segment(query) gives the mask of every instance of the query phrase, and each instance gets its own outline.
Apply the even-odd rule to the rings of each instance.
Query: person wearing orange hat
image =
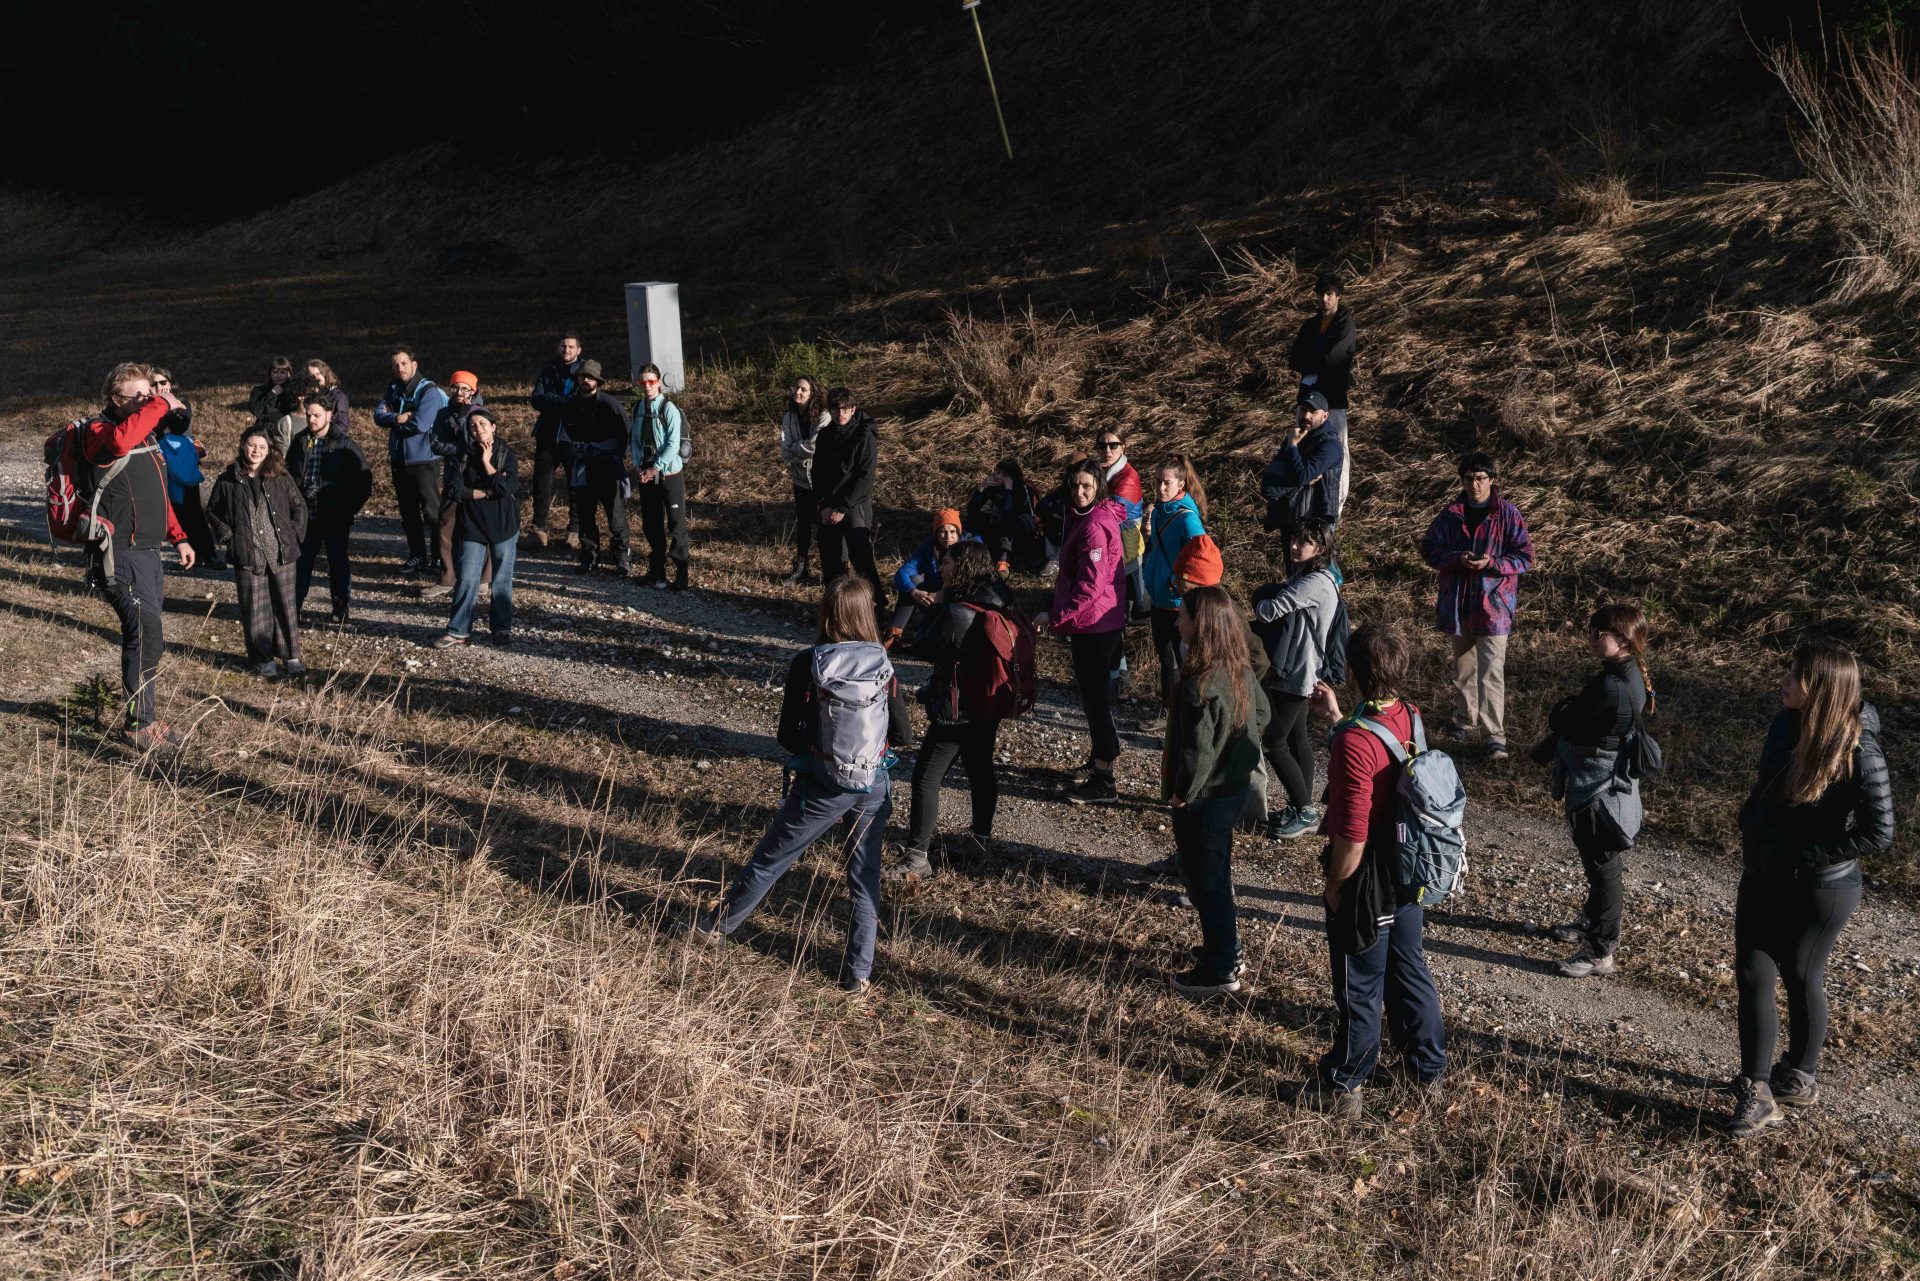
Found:
[[[914,554],[893,576],[899,599],[883,644],[890,649],[904,633],[917,608],[935,604],[941,588],[940,563],[945,553],[964,538],[977,543],[981,540],[963,534],[963,521],[960,511],[953,509],[942,509],[933,513],[931,531]]]
[[[1203,533],[1187,541],[1174,561],[1174,577],[1182,594],[1196,587],[1219,585],[1224,575],[1224,563],[1218,546],[1210,536]]]
[[[445,599],[452,595],[456,579],[454,560],[454,537],[457,518],[461,470],[470,444],[469,419],[475,408],[486,403],[480,395],[478,375],[466,370],[458,370],[447,380],[447,403],[440,408],[430,427],[431,451],[442,460],[441,494],[435,534],[435,568],[440,578],[422,591],[424,599]]]

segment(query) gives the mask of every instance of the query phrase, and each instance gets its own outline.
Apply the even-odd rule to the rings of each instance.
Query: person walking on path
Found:
[[[984,855],[990,840],[999,795],[995,756],[1000,719],[983,719],[960,696],[972,673],[991,658],[986,645],[969,644],[984,611],[1005,611],[1011,596],[987,548],[976,540],[951,545],[942,555],[940,599],[929,604],[929,616],[915,635],[914,653],[931,664],[932,676],[923,693],[929,723],[915,759],[908,838],[896,864],[886,870],[885,880],[911,883],[934,876],[929,854],[937,832],[942,784],[956,758],[967,775],[971,804],[970,849]]]
[[[154,434],[173,407],[169,400],[156,396],[148,366],[126,361],[114,367],[105,380],[103,409],[81,423],[76,441],[79,463],[88,472],[84,492],[97,494],[98,515],[111,526],[111,534],[87,547],[87,583],[106,598],[121,626],[121,664],[124,693],[124,731],[130,744],[142,750],[177,745],[181,738],[157,717],[157,674],[165,646],[163,624],[164,574],[159,547],[174,545],[183,570],[193,568],[196,555],[168,500],[166,469]]]
[[[576,377],[574,395],[564,413],[563,424],[570,442],[570,482],[572,511],[579,524],[580,548],[576,571],[585,575],[601,563],[598,517],[604,515],[608,529],[608,565],[623,576],[631,572],[626,501],[630,486],[624,471],[630,430],[625,410],[619,399],[603,390],[604,382],[599,361],[584,359]]]
[[[167,402],[169,408],[156,435],[166,465],[168,496],[176,517],[194,549],[196,565],[203,568],[213,566],[219,553],[203,506],[201,488],[204,478],[201,464],[207,454],[204,445],[191,435],[192,408],[176,394],[170,371],[154,366],[150,374],[155,396]]]
[[[303,607],[319,553],[324,549],[328,563],[332,622],[339,627],[350,623],[351,595],[350,537],[354,520],[372,493],[372,471],[357,441],[333,429],[330,400],[316,396],[303,405],[305,430],[297,436],[287,458],[287,469],[299,486],[309,514],[296,565],[295,608]]]
[[[1336,527],[1342,510],[1337,477],[1346,455],[1338,435],[1329,426],[1330,417],[1325,395],[1310,389],[1301,392],[1292,426],[1284,431],[1277,451],[1261,473],[1260,489],[1267,508],[1263,524],[1268,531],[1280,533],[1284,544],[1303,523],[1316,518]]]
[[[638,373],[638,397],[632,409],[629,464],[649,553],[649,567],[639,581],[644,585],[680,592],[688,588],[690,557],[684,469],[686,436],[685,418],[678,406],[665,394],[660,367],[648,362]],[[672,561],[672,579],[667,576],[667,561]]]
[[[447,403],[446,393],[421,373],[414,349],[404,344],[395,347],[390,356],[394,379],[372,413],[376,425],[387,431],[390,473],[409,554],[401,569],[405,576],[426,572],[438,578],[444,569],[438,563],[436,536],[441,508],[443,468],[432,447],[431,429]]]
[[[784,581],[789,584],[805,583],[810,579],[809,558],[819,523],[818,504],[813,484],[812,467],[818,436],[831,419],[826,407],[826,394],[812,375],[803,375],[796,379],[779,423],[779,458],[787,467],[792,487],[795,522],[795,551],[791,569]]]
[[[1084,461],[1071,465],[1064,479],[1067,499],[1059,572],[1055,578],[1051,610],[1034,615],[1036,629],[1048,628],[1069,641],[1075,682],[1088,723],[1092,747],[1083,778],[1069,787],[1066,799],[1075,804],[1103,804],[1117,801],[1114,767],[1121,747],[1112,709],[1111,671],[1124,638],[1124,551],[1119,533],[1124,510],[1106,495],[1104,477],[1097,465]]]
[[[1516,620],[1519,577],[1533,568],[1533,547],[1526,522],[1517,507],[1499,494],[1497,464],[1487,453],[1465,454],[1458,466],[1462,494],[1437,515],[1422,540],[1422,556],[1438,576],[1436,616],[1438,629],[1451,638],[1456,717],[1447,734],[1458,742],[1483,733],[1491,760],[1505,760],[1509,756],[1504,723],[1505,700],[1504,667],[1508,641]]]
[[[1578,948],[1557,967],[1564,977],[1605,977],[1613,974],[1622,921],[1624,857],[1634,844],[1643,819],[1640,791],[1641,769],[1633,758],[1623,759],[1655,699],[1646,671],[1647,622],[1640,609],[1628,604],[1609,604],[1594,612],[1588,623],[1589,649],[1600,666],[1577,693],[1560,701],[1549,713],[1549,739],[1533,754],[1552,763],[1552,792],[1562,803],[1588,886],[1584,908],[1573,921],[1552,929],[1553,936]]]
[[[1287,805],[1267,815],[1267,836],[1276,841],[1307,835],[1322,818],[1311,802],[1315,771],[1310,722],[1310,697],[1325,680],[1331,632],[1340,603],[1340,586],[1332,570],[1335,534],[1325,520],[1309,519],[1294,532],[1288,551],[1289,578],[1257,589],[1252,598],[1252,626],[1271,664],[1264,681],[1272,712],[1263,744],[1266,756],[1286,794]]]
[[[573,397],[584,358],[581,341],[575,332],[562,334],[554,357],[537,373],[529,400],[537,416],[534,431],[532,538],[536,547],[549,546],[549,520],[555,488],[553,481],[556,471],[562,478],[562,491],[568,488],[571,468],[570,445],[565,424],[565,410]],[[570,548],[579,548],[578,523],[568,496],[569,516],[566,539]]]
[[[1170,980],[1175,991],[1192,998],[1238,991],[1243,971],[1231,869],[1232,839],[1260,760],[1259,744],[1270,710],[1252,668],[1246,625],[1224,588],[1204,585],[1183,596],[1177,625],[1188,652],[1169,706],[1162,762],[1162,797],[1171,808],[1177,871],[1200,920],[1202,939],[1194,967]]]
[[[270,362],[265,383],[253,387],[249,397],[249,409],[255,424],[269,428],[277,449],[284,457],[301,425],[301,398],[299,389],[293,382],[292,362],[286,356],[276,356]]]
[[[1348,420],[1349,399],[1356,342],[1355,326],[1351,311],[1342,303],[1339,277],[1331,273],[1321,273],[1316,282],[1317,312],[1302,322],[1289,351],[1289,367],[1301,374],[1300,388],[1321,394],[1326,402],[1329,428],[1341,444],[1341,460],[1335,488],[1338,508],[1345,505],[1349,491],[1350,451]]]
[[[458,463],[460,468],[454,494],[455,520],[453,555],[457,570],[450,620],[445,633],[433,643],[435,648],[451,648],[469,643],[480,584],[490,561],[491,565],[489,612],[490,637],[498,647],[512,644],[512,585],[520,527],[517,457],[499,435],[493,409],[477,405],[466,418],[467,442]]]
[[[233,570],[247,656],[257,675],[271,680],[284,672],[292,677],[304,674],[297,602],[297,567],[310,518],[306,498],[272,442],[271,430],[255,423],[242,436],[234,460],[214,482],[207,510],[216,540],[227,547],[227,560]]]
[[[1174,577],[1174,565],[1189,540],[1205,535],[1206,497],[1198,475],[1187,456],[1176,454],[1163,461],[1154,473],[1156,500],[1147,512],[1142,573],[1151,606],[1151,631],[1160,669],[1161,706],[1170,705],[1173,690],[1179,681],[1181,641],[1178,620],[1180,593]]]
[[[739,929],[771,888],[814,842],[845,821],[841,847],[851,900],[847,940],[839,974],[840,991],[858,997],[869,989],[881,902],[881,867],[885,830],[891,813],[890,748],[908,743],[911,729],[892,666],[879,642],[876,605],[867,581],[844,575],[828,582],[822,597],[817,644],[798,652],[789,665],[776,736],[788,756],[791,785],[778,812],[744,866],[731,877],[717,907],[698,916],[692,930],[696,940],[717,946]]]
[[[434,530],[436,563],[440,566],[440,578],[422,592],[424,599],[445,599],[453,594],[455,580],[454,553],[458,503],[462,486],[462,473],[471,441],[468,431],[469,416],[485,403],[479,392],[479,377],[470,371],[458,370],[449,378],[446,401],[430,427],[430,447],[441,462],[440,513]]]
[[[1407,646],[1393,630],[1373,624],[1354,631],[1347,650],[1349,682],[1362,700],[1351,718],[1342,721],[1337,694],[1324,684],[1317,687],[1313,701],[1337,723],[1331,740],[1324,836],[1324,900],[1336,1021],[1332,1046],[1296,1096],[1298,1105],[1347,1117],[1360,1115],[1362,1089],[1377,1065],[1383,1018],[1413,1077],[1431,1094],[1447,1070],[1439,996],[1423,953],[1424,910],[1396,886],[1399,807],[1396,791],[1400,770],[1382,740],[1363,721],[1373,722],[1411,753],[1425,746],[1420,711],[1401,697],[1410,662]]]
[[[1743,859],[1734,922],[1740,1061],[1729,1133],[1744,1138],[1782,1119],[1781,1109],[1811,1106],[1819,1099],[1818,1069],[1829,1017],[1824,971],[1836,941],[1863,898],[1860,859],[1889,851],[1896,835],[1891,787],[1876,708],[1863,701],[1860,667],[1852,651],[1833,641],[1812,641],[1799,647],[1781,679],[1782,709],[1773,720],[1761,751],[1757,781],[1740,813]],[[1777,986],[1785,986],[1789,1018],[1787,1056],[1774,1061],[1778,1037]]]
[[[883,642],[890,650],[908,629],[916,609],[933,606],[942,588],[942,566],[949,551],[962,541],[981,541],[962,535],[963,521],[960,513],[952,509],[944,509],[933,513],[931,531],[914,554],[904,562],[894,577],[897,603]]]
[[[812,472],[819,519],[819,542],[823,576],[831,581],[850,569],[869,582],[877,609],[886,610],[886,595],[874,558],[873,537],[874,516],[873,501],[878,455],[877,429],[872,419],[860,409],[851,390],[837,386],[828,394],[829,423],[817,436]]]

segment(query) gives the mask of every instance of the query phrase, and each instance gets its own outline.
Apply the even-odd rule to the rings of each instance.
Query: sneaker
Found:
[[[710,910],[699,914],[690,928],[689,935],[692,941],[710,947],[717,947],[726,942],[728,936],[719,929],[717,912]]]
[[[630,577],[632,573],[632,561],[630,555],[622,553],[607,567],[608,571],[623,578]]]
[[[1058,577],[1059,567],[1057,560],[1048,560],[1043,566],[1040,572],[1040,577],[1045,581],[1051,582]]]
[[[903,635],[905,631],[901,628],[889,626],[882,641],[884,648],[890,651]]]
[[[137,726],[129,725],[124,733],[128,743],[136,749],[144,752],[160,749],[169,749],[179,746],[184,737],[164,722],[156,721]]]
[[[438,600],[450,598],[453,593],[453,588],[449,585],[434,583],[423,588],[421,595],[422,600]]]
[[[427,565],[425,558],[420,556],[411,556],[402,563],[400,572],[406,576],[416,575]]]
[[[1510,752],[1507,744],[1502,741],[1492,741],[1488,747],[1488,760],[1493,761],[1507,761],[1510,757]]]
[[[780,580],[783,585],[797,585],[805,582],[809,575],[808,567],[806,561],[796,560],[791,567],[787,575]]]
[[[1613,955],[1595,956],[1587,948],[1583,947],[1557,964],[1557,971],[1562,976],[1572,978],[1597,977],[1611,977],[1615,971],[1615,963]]]
[[[1468,741],[1470,735],[1467,729],[1455,722],[1447,721],[1438,728],[1439,737],[1452,744],[1462,744]]]
[[[1289,840],[1310,834],[1320,821],[1319,811],[1311,806],[1290,807],[1281,813],[1283,820],[1276,829],[1270,815],[1268,830],[1269,839],[1280,840]]]
[[[841,1000],[857,1001],[867,996],[871,989],[870,980],[847,977],[841,979],[838,984],[836,994]]]
[[[301,659],[289,659],[285,665],[285,674],[291,677],[305,676],[309,670]]]
[[[1741,1075],[1735,1079],[1736,1107],[1727,1124],[1727,1133],[1734,1138],[1749,1137],[1785,1119],[1784,1115],[1777,1105],[1769,1083],[1756,1081]]]
[[[337,629],[346,629],[351,626],[349,610],[345,607],[335,607],[331,614],[331,625]]]
[[[1813,1074],[1781,1064],[1774,1065],[1770,1085],[1774,1102],[1780,1106],[1794,1108],[1810,1106],[1818,1102],[1820,1092],[1817,1079]]]
[[[635,582],[642,587],[658,587],[664,582],[664,570],[650,568],[646,572],[635,577]]]
[[[897,861],[882,870],[881,877],[883,883],[908,885],[932,879],[935,874],[926,851],[905,848],[898,851]]]
[[[1117,802],[1117,789],[1112,772],[1104,771],[1091,771],[1086,779],[1068,790],[1066,798],[1069,802],[1078,805],[1110,804]]]
[[[576,567],[576,573],[584,575],[592,572],[598,562],[598,554],[596,550],[590,548],[581,550]]]
[[[274,660],[267,660],[256,665],[255,674],[261,678],[270,680],[277,679],[281,673],[278,662]]]
[[[443,634],[431,642],[431,649],[442,650],[458,647],[463,647],[469,645],[469,638],[464,636],[457,636],[450,634]]]
[[[1550,926],[1546,932],[1549,937],[1563,943],[1578,945],[1587,942],[1587,925],[1584,919]]]
[[[991,837],[969,831],[963,834],[957,839],[958,851],[961,857],[971,859],[986,859],[992,857],[996,851]],[[954,852],[950,842],[949,857]]]
[[[1209,996],[1236,993],[1241,989],[1240,977],[1241,967],[1236,965],[1232,971],[1225,975],[1220,975],[1199,966],[1170,978],[1170,985],[1176,993],[1190,998],[1203,999]]]
[[[1164,857],[1146,865],[1142,869],[1143,873],[1150,876],[1178,878],[1179,874],[1177,858],[1176,854],[1169,854]]]
[[[1356,1085],[1350,1089],[1341,1089],[1317,1073],[1301,1085],[1292,1100],[1296,1106],[1345,1119],[1356,1119],[1362,1115],[1363,1107],[1362,1097],[1364,1087]]]
[[[509,648],[514,644],[512,631],[503,631],[492,635],[492,642],[496,647]]]

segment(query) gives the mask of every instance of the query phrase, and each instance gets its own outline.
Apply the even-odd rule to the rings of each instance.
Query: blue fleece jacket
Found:
[[[939,563],[943,553],[935,544],[933,535],[929,533],[916,551],[896,572],[894,580],[898,593],[903,595],[914,590],[922,590],[933,593],[941,589]],[[959,541],[978,543],[982,541],[978,536],[964,533]]]
[[[417,375],[409,383],[393,382],[373,413],[374,423],[388,431],[388,455],[391,462],[403,465],[427,464],[439,461],[432,447],[432,428],[448,402],[445,393],[436,385],[422,375]],[[396,421],[401,413],[411,414],[405,424]]]
[[[682,450],[684,418],[677,405],[663,395],[650,400],[644,397],[636,399],[631,406],[629,449],[634,466],[643,470],[657,469],[663,477],[678,474],[684,465]]]
[[[1187,541],[1206,532],[1196,505],[1190,494],[1183,494],[1170,502],[1155,502],[1150,507],[1152,527],[1147,539],[1141,570],[1154,608],[1178,608],[1182,598],[1175,585],[1173,572],[1176,559]]]

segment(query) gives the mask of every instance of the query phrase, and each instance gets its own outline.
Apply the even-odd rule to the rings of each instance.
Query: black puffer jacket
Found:
[[[217,544],[228,545],[232,564],[258,573],[296,560],[308,523],[308,508],[297,482],[285,472],[264,479],[244,476],[238,463],[231,464],[215,482],[205,511]],[[252,507],[264,502],[277,546],[270,552],[256,544]]]
[[[1862,704],[1862,732],[1849,775],[1830,785],[1818,800],[1810,804],[1792,805],[1784,795],[1785,781],[1800,731],[1800,712],[1784,708],[1771,724],[1761,755],[1758,780],[1741,813],[1746,870],[1782,874],[1833,872],[1866,856],[1887,851],[1894,840],[1894,819],[1889,770],[1878,740],[1880,720],[1873,705]]]
[[[968,652],[966,642],[978,624],[981,608],[1006,610],[1009,603],[1007,590],[996,580],[976,588],[963,601],[941,603],[928,611],[925,622],[912,639],[912,652],[932,664],[932,678],[921,694],[932,723],[944,725],[966,724],[969,720],[954,689],[962,661],[977,661],[979,650]]]
[[[862,410],[844,426],[833,420],[817,434],[812,477],[818,508],[843,511],[848,528],[871,528],[874,522],[873,501],[877,464],[877,429],[872,419]]]

